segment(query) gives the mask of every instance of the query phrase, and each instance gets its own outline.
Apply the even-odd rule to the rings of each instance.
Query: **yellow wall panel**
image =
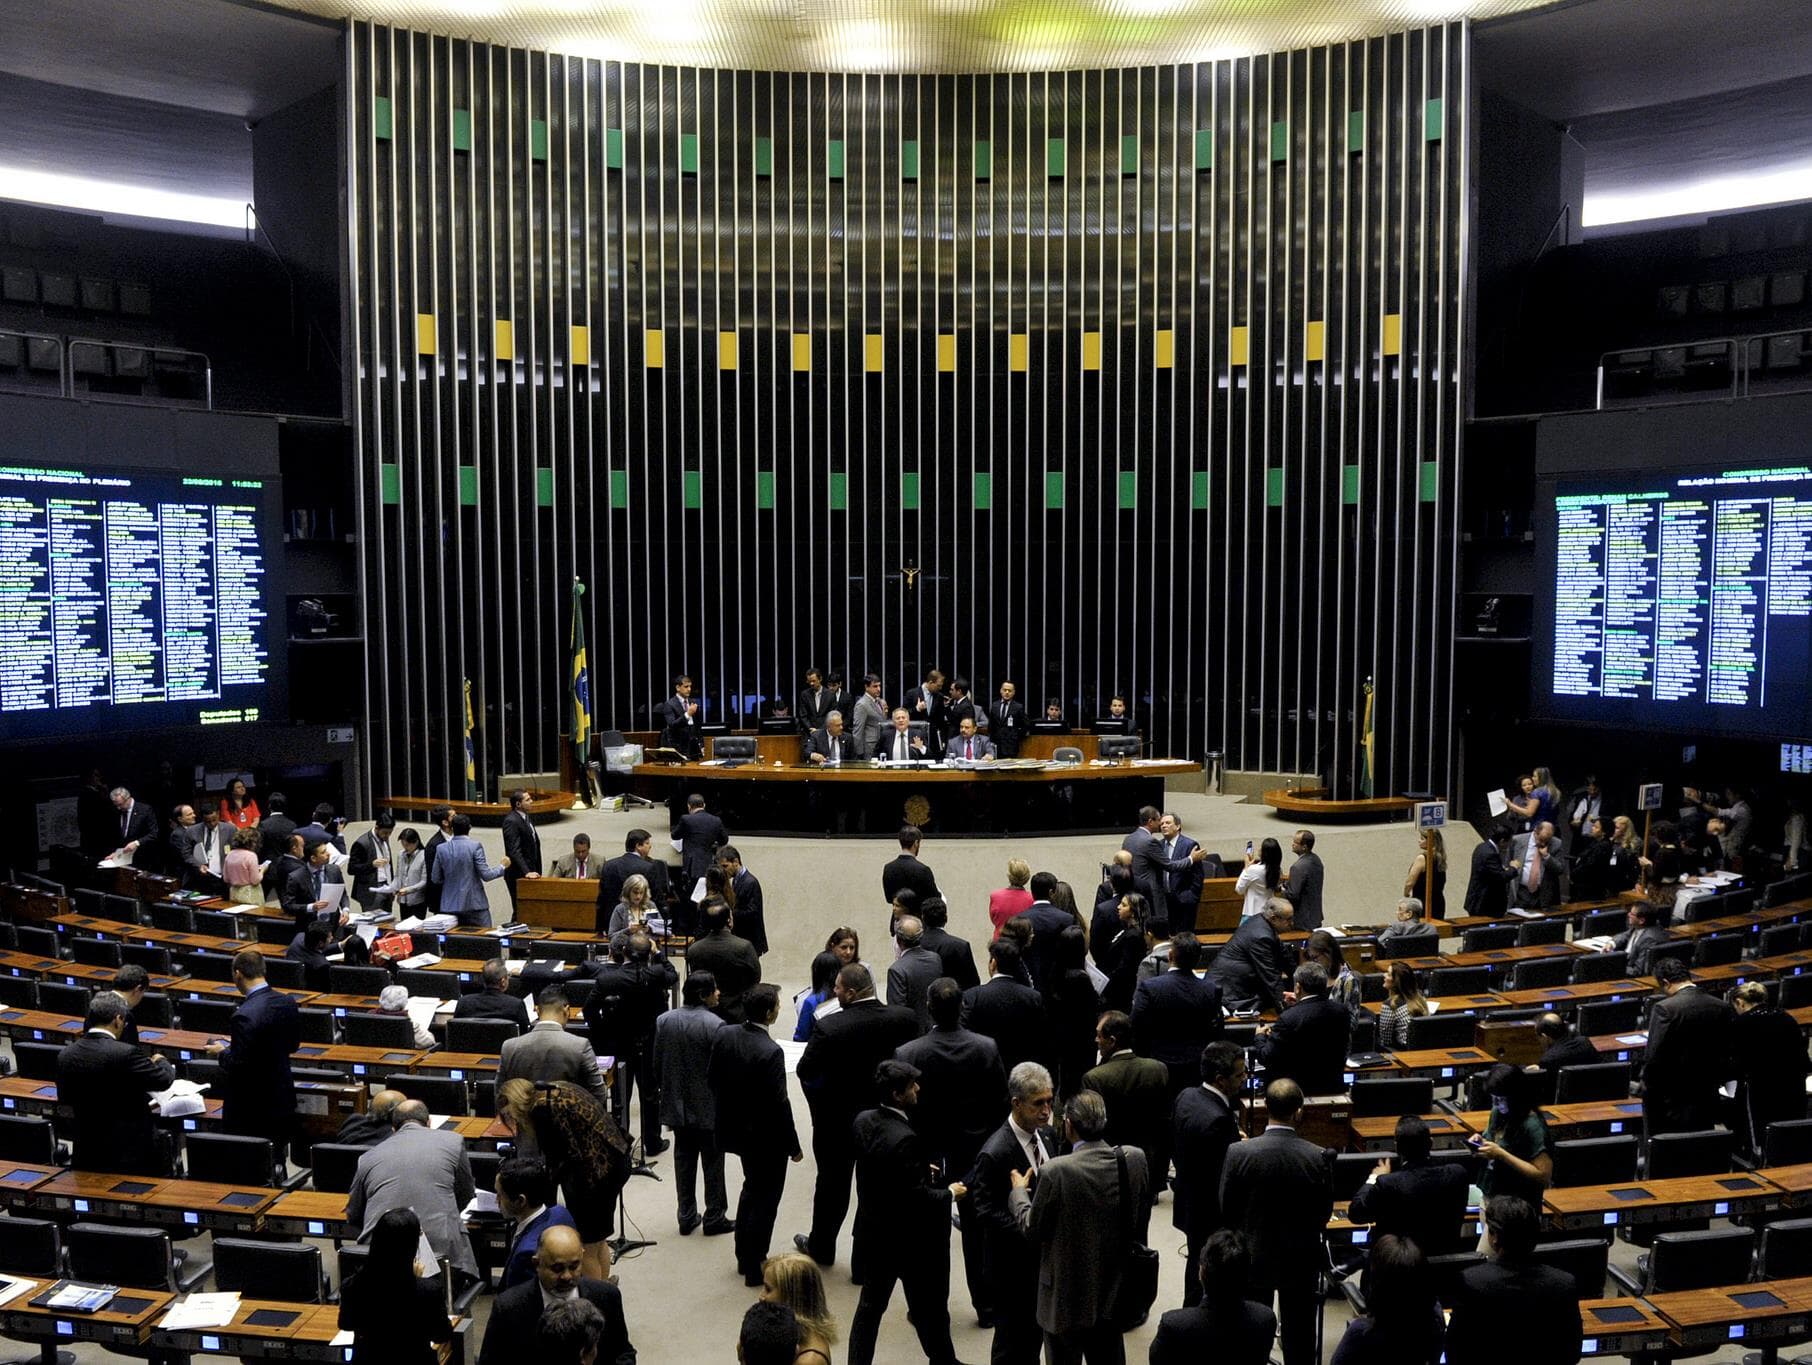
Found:
[[[954,373],[957,367],[957,339],[955,334],[940,334],[937,338],[937,367],[940,372]]]
[[[1249,362],[1250,326],[1237,326],[1230,329],[1229,340],[1229,363],[1235,366],[1245,366]]]
[[[494,359],[514,359],[513,321],[500,319],[494,322]]]
[[[1174,329],[1159,329],[1155,335],[1154,360],[1156,368],[1165,369],[1174,368],[1175,339]]]
[[[812,367],[812,337],[808,334],[792,334],[792,367],[795,372],[809,372]]]
[[[645,366],[649,368],[664,368],[664,333],[658,329],[650,329],[645,332],[644,348]]]
[[[1028,368],[1029,343],[1027,334],[1009,334],[1009,370],[1016,372],[1025,372]]]
[[[437,333],[436,318],[433,313],[422,313],[417,315],[417,331],[418,353],[424,355],[433,355],[437,353]]]
[[[739,347],[738,333],[732,331],[719,332],[718,341],[718,363],[720,370],[734,370],[738,369]]]
[[[864,342],[864,369],[870,373],[881,373],[884,368],[884,337],[880,334],[866,334]]]
[[[1384,355],[1397,355],[1401,353],[1401,314],[1386,314],[1383,320],[1382,339],[1382,350]]]
[[[574,325],[570,329],[571,334],[570,347],[570,360],[573,365],[584,366],[590,363],[591,354],[589,326]]]
[[[1304,359],[1310,363],[1324,360],[1325,336],[1325,324],[1321,321],[1308,321],[1305,328]]]
[[[1084,332],[1082,340],[1082,366],[1084,370],[1100,370],[1102,366],[1102,333],[1098,332]]]

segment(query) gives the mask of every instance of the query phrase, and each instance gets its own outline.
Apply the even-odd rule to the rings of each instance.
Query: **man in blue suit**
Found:
[[[1025,956],[1025,963],[1034,986],[1042,989],[1047,978],[1055,978],[1058,939],[1064,928],[1075,922],[1072,916],[1054,905],[1052,898],[1056,890],[1058,880],[1054,873],[1039,871],[1030,879],[1029,890],[1034,899],[1032,904],[1024,913],[1031,923],[1032,938]]]
[[[300,1044],[299,1009],[293,999],[267,985],[263,955],[254,948],[237,952],[232,963],[233,982],[245,998],[231,1017],[230,1041],[211,1043],[209,1050],[220,1058],[220,1078],[224,1088],[222,1122],[228,1133],[269,1138],[283,1150],[295,1128],[296,1103],[290,1056]]]
[[[471,823],[469,817],[456,813],[451,822],[453,837],[440,846],[433,863],[432,881],[440,890],[440,912],[454,915],[461,927],[489,927],[492,922],[484,883],[502,876],[511,863],[506,855],[499,866],[488,865],[482,846],[470,836]]]

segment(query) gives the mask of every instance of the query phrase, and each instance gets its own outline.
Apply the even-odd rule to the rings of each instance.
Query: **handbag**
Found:
[[[1108,1323],[1117,1330],[1125,1332],[1136,1328],[1147,1319],[1157,1296],[1159,1269],[1159,1254],[1136,1240],[1128,1170],[1123,1147],[1117,1146],[1115,1152],[1118,1169],[1122,1238],[1125,1249],[1122,1256],[1120,1279],[1108,1306]]]

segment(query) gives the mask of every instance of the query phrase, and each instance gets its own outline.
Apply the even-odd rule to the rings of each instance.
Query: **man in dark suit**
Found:
[[[1563,1017],[1551,1012],[1540,1015],[1536,1027],[1537,1036],[1543,1040],[1544,1048],[1539,1064],[1544,1071],[1555,1072],[1563,1067],[1596,1064],[1602,1060],[1590,1038],[1577,1036]]]
[[[611,1099],[618,1124],[628,1134],[630,1101],[637,1086],[641,1089],[641,1136],[646,1155],[657,1155],[668,1146],[661,1136],[661,1102],[659,1076],[655,1061],[655,1033],[659,1019],[667,1010],[671,992],[679,982],[675,969],[654,953],[651,937],[638,929],[627,936],[620,961],[615,958],[596,972],[583,1011],[595,1053],[616,1057],[618,1082],[612,1089]]]
[[[611,913],[622,898],[623,886],[630,876],[641,875],[648,880],[652,906],[664,914],[671,899],[671,888],[666,864],[652,859],[652,835],[647,829],[635,828],[625,834],[624,853],[604,864],[599,875],[594,931],[601,935],[607,931]]]
[[[1044,1062],[1053,1053],[1044,1003],[1039,993],[1016,978],[1022,969],[1018,944],[1004,937],[995,939],[989,946],[989,979],[963,992],[963,1027],[990,1038],[997,1044],[1003,1064],[1010,1071],[1024,1061]]]
[[[1395,1130],[1396,1157],[1381,1159],[1349,1205],[1349,1218],[1352,1222],[1374,1224],[1375,1233],[1408,1237],[1429,1257],[1467,1249],[1460,1246],[1469,1187],[1469,1175],[1464,1167],[1456,1163],[1431,1161],[1432,1141],[1427,1122],[1415,1114],[1399,1117]]]
[[[821,671],[815,667],[806,669],[805,685],[798,695],[794,712],[801,734],[809,736],[818,731],[824,726],[826,713],[831,709],[830,694],[824,685]]]
[[[300,1044],[299,1008],[293,1000],[267,983],[263,956],[257,949],[245,949],[233,956],[232,979],[244,998],[231,1017],[230,1040],[212,1042],[208,1050],[219,1057],[223,1096],[222,1127],[229,1133],[270,1138],[282,1148],[292,1135],[295,1125],[296,1101],[290,1056]]]
[[[1343,1074],[1351,1033],[1351,1013],[1344,1003],[1329,999],[1327,971],[1319,962],[1305,962],[1294,970],[1297,1002],[1284,1010],[1275,1023],[1258,1029],[1258,1055],[1269,1078],[1285,1077],[1295,1081],[1309,1095],[1336,1094],[1346,1089]]]
[[[1016,758],[1028,728],[1023,704],[1018,701],[1016,683],[1004,680],[1000,685],[998,699],[988,707],[989,734],[995,745],[997,754],[1001,759]]]
[[[1244,1240],[1238,1233],[1223,1229],[1210,1234],[1201,1250],[1188,1261],[1184,1277],[1190,1282],[1190,1302],[1183,1308],[1163,1313],[1149,1351],[1149,1365],[1194,1365],[1211,1358],[1229,1365],[1261,1365],[1268,1360],[1277,1325],[1271,1310],[1244,1297],[1250,1274],[1250,1257]]]
[[[944,739],[949,735],[948,699],[943,691],[945,678],[942,672],[934,668],[927,671],[921,685],[908,690],[902,700],[902,706],[907,712],[911,721],[925,723],[928,728],[927,745],[930,757],[934,759],[942,756]]]
[[[672,838],[680,843],[682,890],[688,895],[715,859],[717,850],[728,843],[728,832],[721,819],[705,809],[705,798],[695,792],[687,797],[687,813],[678,820],[672,831]]]
[[[1162,1063],[1136,1054],[1132,1049],[1133,1027],[1128,1014],[1110,1010],[1099,1017],[1095,1036],[1101,1062],[1081,1076],[1081,1088],[1101,1095],[1106,1105],[1106,1142],[1136,1147],[1144,1152],[1154,1194],[1167,1175],[1170,1114],[1169,1071]],[[1144,1238],[1149,1216],[1149,1208],[1140,1210],[1135,1220],[1141,1242]]]
[[[1045,1164],[1033,1177],[1012,1171],[1009,1208],[1022,1233],[1039,1249],[1037,1316],[1050,1365],[1080,1365],[1082,1360],[1117,1365],[1125,1359],[1121,1328],[1112,1321],[1111,1310],[1129,1250],[1127,1228],[1136,1226],[1150,1202],[1151,1183],[1142,1153],[1137,1148],[1114,1148],[1104,1140],[1107,1122],[1102,1096],[1082,1089],[1065,1104],[1065,1128],[1073,1150]]]
[[[920,1073],[910,1064],[890,1059],[877,1064],[874,1085],[880,1104],[859,1114],[851,1125],[856,1155],[857,1209],[853,1227],[852,1274],[862,1289],[851,1325],[848,1359],[850,1365],[872,1365],[880,1323],[897,1282],[903,1287],[911,1320],[927,1360],[936,1365],[955,1365],[948,1309],[949,1251],[949,1213],[952,1202],[966,1197],[967,1189],[959,1180],[947,1182],[936,1174],[931,1152],[913,1127],[912,1116],[918,1102]]]
[[[1042,990],[1056,975],[1060,935],[1064,929],[1075,923],[1074,917],[1053,903],[1059,879],[1050,871],[1038,871],[1031,877],[1028,888],[1034,902],[1022,913],[1031,923],[1032,936],[1025,958],[1025,964],[1033,986]]]
[[[854,705],[857,699],[855,694],[847,690],[842,674],[837,669],[832,669],[825,675],[825,716],[832,711],[839,712],[845,719],[847,725],[851,720]]]
[[[1152,920],[1168,926],[1168,893],[1169,869],[1165,866],[1164,847],[1158,832],[1162,822],[1162,812],[1150,805],[1139,808],[1137,825],[1123,839],[1122,850],[1131,854],[1133,876],[1138,890],[1146,899]]]
[[[330,865],[331,845],[321,840],[305,847],[303,865],[292,872],[283,888],[280,902],[283,910],[291,916],[295,927],[300,930],[319,917],[332,913],[337,924],[338,913],[347,910],[343,894],[336,905],[326,897],[323,888],[329,885],[344,885],[343,869]]]
[[[838,766],[850,764],[857,759],[855,744],[846,732],[843,714],[839,711],[832,711],[827,717],[823,727],[810,733],[806,746],[806,761],[814,766]]]
[[[1315,1293],[1323,1257],[1322,1238],[1333,1204],[1329,1153],[1295,1135],[1294,1127],[1303,1103],[1302,1089],[1292,1080],[1279,1079],[1265,1087],[1267,1126],[1262,1136],[1233,1145],[1227,1152],[1222,1174],[1221,1199],[1223,1223],[1244,1235],[1253,1257],[1250,1297],[1267,1305],[1277,1297],[1284,1365],[1315,1365]]]
[[[943,975],[950,976],[963,991],[980,983],[971,945],[968,941],[949,933],[946,927],[948,919],[948,905],[941,896],[932,896],[919,905],[919,917],[924,927],[921,945],[935,953],[940,961]]]
[[[1670,933],[1658,924],[1658,911],[1654,905],[1645,901],[1630,906],[1626,914],[1627,929],[1613,938],[1615,948],[1627,954],[1626,969],[1630,976],[1649,976],[1651,967],[1650,954],[1653,949],[1671,941]]]
[[[760,981],[761,971],[759,957],[752,943],[732,933],[730,908],[720,896],[707,896],[700,909],[700,936],[688,949],[686,955],[687,971],[710,970],[720,993],[719,1015],[727,1022],[736,1023],[743,1019],[743,997]]]
[[[1509,867],[1513,876],[1515,903],[1520,908],[1549,909],[1561,902],[1561,886],[1564,863],[1552,823],[1544,822],[1533,830],[1517,836],[1512,845],[1513,859]]]
[[[800,1162],[803,1158],[787,1092],[784,1054],[767,1033],[780,1011],[778,987],[763,983],[747,992],[744,1023],[720,1028],[714,1036],[706,1079],[712,1095],[718,1148],[739,1155],[744,1177],[735,1220],[735,1259],[747,1285],[760,1285],[784,1186],[787,1161]]]
[[[1283,893],[1290,901],[1294,909],[1293,923],[1296,929],[1311,932],[1321,927],[1323,920],[1324,867],[1321,858],[1314,852],[1315,834],[1305,829],[1296,831],[1292,841],[1292,851],[1296,856],[1286,876]]]
[[[441,904],[441,886],[434,876],[434,865],[439,849],[453,837],[451,823],[453,814],[451,807],[443,804],[433,807],[430,812],[430,819],[437,828],[424,847],[426,858],[427,892],[426,897],[429,910],[438,914]]]
[[[989,738],[978,733],[974,715],[966,715],[958,724],[957,733],[950,742],[947,757],[952,760],[971,761],[989,761],[996,757],[995,748]]]
[[[275,898],[280,902],[283,894],[295,872],[306,866],[304,842],[299,834],[291,834],[287,839],[281,852],[266,867],[262,881],[262,891],[267,899]]]
[[[386,810],[378,812],[372,830],[354,840],[349,852],[348,862],[345,872],[351,877],[351,893],[363,910],[383,909],[391,898],[374,896],[373,888],[389,881],[392,867],[391,839],[397,824],[394,815]]]
[[[288,839],[298,826],[287,812],[287,797],[283,792],[272,791],[264,799],[262,817],[258,826],[261,839],[261,860],[273,861],[284,853],[288,846]]]
[[[702,757],[703,747],[699,718],[700,704],[692,699],[693,681],[690,676],[682,675],[674,680],[674,694],[662,702],[656,711],[656,718],[662,726],[659,742],[660,747],[676,750],[690,760],[696,761]]]
[[[1704,992],[1688,979],[1688,968],[1677,958],[1664,958],[1656,964],[1655,977],[1665,997],[1654,1006],[1650,1016],[1642,1088],[1645,1126],[1650,1136],[1668,1132],[1699,1131],[1714,1126],[1720,1087],[1730,1074],[1729,1040],[1734,1012],[1729,1004]]]
[[[510,811],[503,819],[501,828],[507,860],[505,878],[513,915],[518,903],[518,883],[524,878],[538,878],[544,873],[541,842],[533,821],[527,810],[530,794],[526,789],[517,789],[510,793]]]
[[[964,719],[975,720],[977,731],[982,729],[982,710],[973,698],[968,680],[960,675],[950,679],[949,688],[950,699],[948,705],[946,724],[946,736],[955,736],[961,732],[961,724]]]
[[[510,979],[506,962],[501,957],[486,962],[482,969],[482,990],[460,995],[452,1015],[456,1019],[506,1019],[516,1025],[518,1034],[526,1032],[532,1025],[526,1000],[509,992]]]
[[[662,1013],[655,1026],[654,1062],[659,1085],[661,1123],[673,1133],[679,1234],[687,1236],[702,1223],[707,1237],[734,1231],[735,1223],[728,1219],[723,1150],[718,1145],[716,1112],[708,1076],[717,1034],[725,1027],[712,1009],[717,1003],[717,987],[709,971],[697,970],[688,974],[683,991],[683,1008]],[[705,1208],[701,1219],[696,1198],[697,1176],[701,1160],[704,1172]]]
[[[922,833],[915,825],[905,825],[899,830],[898,843],[902,853],[883,868],[882,885],[884,898],[891,904],[900,889],[912,890],[921,900],[929,896],[939,894],[932,870],[918,857],[922,844]]]
[[[947,1175],[961,1180],[972,1167],[983,1143],[1000,1122],[1007,1107],[1006,1073],[994,1041],[961,1027],[962,991],[947,975],[933,982],[927,998],[931,1032],[900,1047],[895,1056],[920,1072],[920,1094],[913,1121],[926,1140],[932,1160],[940,1162]],[[986,1248],[980,1219],[964,1217],[961,1229],[968,1289],[979,1320],[990,1320],[992,1299],[986,1272]]]
[[[139,1048],[120,1040],[129,1011],[125,999],[113,991],[100,991],[91,998],[84,1023],[84,1033],[64,1046],[57,1056],[57,1101],[73,1113],[73,1165],[76,1170],[166,1175],[169,1166],[165,1147],[156,1132],[148,1097],[174,1084],[174,1068],[161,1054],[145,1055]]]
[[[1248,1075],[1243,1047],[1219,1040],[1204,1047],[1198,1065],[1205,1080],[1179,1094],[1172,1113],[1171,1143],[1176,1172],[1172,1224],[1184,1233],[1190,1266],[1196,1265],[1211,1235],[1222,1227],[1220,1185],[1226,1152],[1241,1137],[1237,1105]],[[1183,1300],[1185,1308],[1194,1305],[1201,1297],[1201,1280],[1186,1273]]]
[[[1213,980],[1195,976],[1201,955],[1201,943],[1192,931],[1173,932],[1169,946],[1170,969],[1138,982],[1131,1009],[1135,1048],[1140,1054],[1163,1063],[1169,1072],[1171,1099],[1200,1082],[1198,1067],[1203,1048],[1221,1036],[1223,1021],[1221,989]]]
[[[929,762],[937,756],[928,738],[913,730],[913,726],[923,722],[915,722],[903,706],[890,712],[889,724],[880,731],[871,757],[896,762]]]
[[[734,901],[731,932],[752,944],[759,958],[768,951],[768,942],[765,927],[763,895],[761,883],[745,866],[738,850],[726,844],[718,853],[719,862],[728,878]]]
[[[887,998],[889,1005],[911,1009],[920,1032],[929,1027],[927,996],[932,983],[944,976],[939,956],[922,946],[923,925],[917,916],[901,916],[895,923],[895,939],[899,954],[887,969]]]
[[[1512,874],[1505,868],[1501,850],[1509,832],[1501,822],[1493,822],[1487,831],[1486,837],[1472,850],[1469,880],[1464,901],[1464,913],[1468,916],[1498,917],[1507,909],[1506,897]]]
[[[108,833],[112,847],[107,852],[122,851],[131,856],[133,867],[141,869],[153,869],[158,857],[157,841],[158,821],[152,810],[143,803],[135,801],[130,791],[123,787],[116,787],[109,793],[117,824],[117,842],[110,826]]]
[[[408,1095],[392,1090],[384,1090],[371,1097],[365,1112],[349,1114],[341,1123],[334,1137],[334,1142],[341,1145],[374,1146],[388,1139],[394,1131],[393,1114],[397,1107],[408,1099]]]
[[[576,1229],[557,1225],[544,1230],[534,1257],[535,1278],[498,1294],[493,1303],[477,1365],[503,1365],[532,1356],[531,1348],[546,1305],[575,1296],[595,1306],[604,1319],[604,1329],[592,1358],[599,1365],[635,1365],[638,1356],[628,1336],[619,1289],[613,1283],[581,1277],[583,1249]]]
[[[1193,857],[1199,843],[1183,832],[1180,817],[1167,811],[1160,819],[1159,836],[1167,869],[1167,898],[1171,930],[1192,930],[1195,926],[1200,898],[1206,876],[1220,876],[1222,871],[1218,857],[1205,852],[1201,858]]]
[[[842,1009],[817,1020],[796,1069],[812,1114],[812,1144],[817,1167],[811,1233],[794,1237],[794,1244],[823,1266],[834,1263],[837,1237],[848,1210],[851,1178],[856,1156],[851,1124],[859,1113],[875,1104],[875,1067],[920,1033],[912,1011],[879,1002],[869,970],[857,962],[841,968],[833,989]]]
[[[1279,935],[1291,927],[1294,908],[1282,896],[1272,896],[1261,914],[1246,918],[1210,965],[1207,977],[1219,984],[1226,1005],[1235,1009],[1257,1008],[1263,1011],[1281,1011],[1285,984],[1294,954],[1284,946]]]
[[[966,1180],[970,1193],[961,1210],[965,1234],[971,1223],[977,1224],[983,1240],[993,1328],[992,1365],[1037,1365],[1042,1351],[1042,1337],[1036,1318],[1038,1260],[1035,1250],[1026,1242],[1008,1207],[1013,1172],[1035,1172],[1060,1152],[1059,1136],[1049,1125],[1053,1114],[1054,1082],[1048,1070],[1034,1062],[1021,1062],[1008,1075],[1009,1115],[981,1146]],[[965,1235],[965,1257],[970,1255]]]
[[[1572,1365],[1581,1358],[1582,1330],[1578,1288],[1568,1273],[1532,1260],[1540,1228],[1538,1212],[1526,1201],[1509,1195],[1490,1198],[1485,1205],[1487,1240],[1492,1259],[1464,1271],[1448,1327],[1445,1358],[1454,1365]]]

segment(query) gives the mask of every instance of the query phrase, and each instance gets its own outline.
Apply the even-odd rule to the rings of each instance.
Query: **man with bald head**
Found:
[[[342,1123],[334,1139],[338,1145],[375,1146],[387,1139],[393,1131],[392,1117],[396,1108],[409,1097],[396,1090],[384,1090],[371,1098],[365,1111],[349,1115]]]
[[[501,1365],[522,1358],[528,1344],[535,1342],[537,1329],[545,1312],[561,1303],[583,1300],[597,1309],[605,1322],[593,1357],[599,1365],[635,1365],[637,1354],[628,1336],[618,1287],[605,1281],[583,1277],[580,1272],[584,1249],[575,1228],[550,1226],[542,1234],[534,1258],[535,1278],[500,1293],[495,1299],[477,1365]]]
[[[360,1157],[347,1198],[347,1221],[360,1229],[358,1241],[366,1242],[383,1214],[393,1209],[411,1209],[418,1215],[424,1236],[437,1257],[447,1259],[456,1270],[476,1280],[479,1269],[462,1225],[461,1212],[475,1194],[475,1184],[463,1140],[457,1133],[431,1129],[428,1107],[419,1100],[403,1099],[391,1111],[393,1134]]]

